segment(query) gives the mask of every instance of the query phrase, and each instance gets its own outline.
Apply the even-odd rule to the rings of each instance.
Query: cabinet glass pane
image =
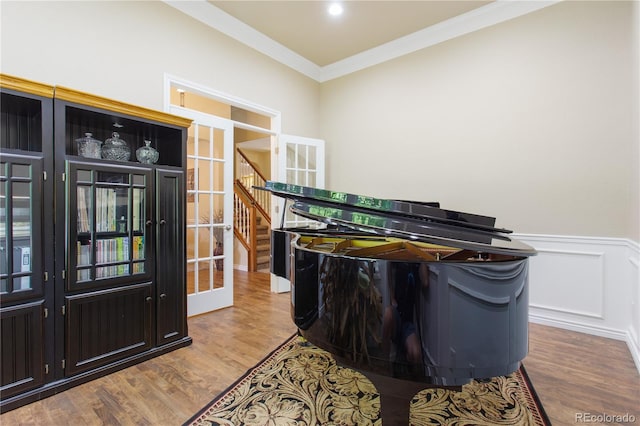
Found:
[[[2,181],[0,184],[0,274],[4,275],[8,273],[8,256],[7,243],[8,225],[6,213],[7,206],[6,191],[6,181]],[[6,292],[6,280],[3,280],[3,286],[1,290],[2,292]]]
[[[31,288],[30,276],[31,270],[31,255],[32,251],[31,236],[32,209],[31,206],[31,182],[12,182],[12,227],[13,249],[13,291],[26,290]],[[13,166],[11,171],[16,171],[24,173],[26,169]],[[22,166],[28,169],[31,166]]]
[[[96,189],[96,209],[95,214],[96,232],[118,232],[122,233],[127,232],[127,224],[129,196],[128,198],[129,188],[108,188],[100,187]]]
[[[20,164],[13,164],[11,168],[12,169],[11,171],[12,177],[17,178],[30,178],[31,173],[31,169],[30,165]]]
[[[143,232],[146,220],[145,215],[145,209],[144,188],[133,188],[132,215],[133,216],[132,225],[133,232]]]
[[[116,184],[126,184],[130,183],[130,175],[127,173],[107,172],[101,171],[96,172],[96,182]]]
[[[143,175],[133,175],[133,184],[136,185],[145,185],[146,183],[145,176]]]
[[[78,170],[77,173],[77,181],[80,182],[87,182],[91,183],[92,181],[92,172],[89,170]]]
[[[92,215],[89,214],[92,204],[92,192],[90,186],[77,186],[77,233],[87,233],[91,231],[91,222],[90,222]]]
[[[96,242],[96,263],[99,267],[96,267],[96,278],[104,278],[129,274],[129,237],[115,237],[117,238],[98,239]]]
[[[80,164],[73,175],[78,180],[70,182],[72,194],[76,195],[77,220],[69,224],[73,228],[69,231],[75,239],[75,283],[86,286],[100,280],[129,276],[136,274],[148,273],[146,266],[145,245],[147,212],[148,205],[146,200],[148,176],[144,174],[124,173],[105,170],[82,170]]]
[[[133,259],[136,260],[144,260],[145,258],[145,243],[144,236],[134,236],[133,239]]]
[[[133,274],[137,274],[144,273],[145,271],[144,262],[135,262],[133,265]]]

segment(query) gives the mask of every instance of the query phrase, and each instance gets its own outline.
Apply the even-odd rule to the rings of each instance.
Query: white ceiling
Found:
[[[301,1],[189,0],[164,0],[167,4],[296,70],[320,82],[326,81],[418,50],[534,11],[558,2],[560,0],[423,0],[401,1],[362,0],[341,1],[345,13],[338,17],[329,16],[326,10],[331,1]]]

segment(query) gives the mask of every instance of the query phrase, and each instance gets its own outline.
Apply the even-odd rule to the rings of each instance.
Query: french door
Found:
[[[282,134],[278,139],[277,176],[273,180],[296,185],[324,188],[325,184],[325,140]],[[281,219],[284,211],[284,227],[305,226],[310,221],[296,216],[285,210],[284,200],[278,197],[274,197],[272,217],[274,226],[279,227],[282,221]],[[277,293],[290,291],[290,282],[283,278],[271,274],[271,291]]]
[[[186,178],[187,194],[187,315],[192,316],[233,305],[233,255],[234,251],[233,230],[233,169],[234,165],[233,136],[233,123],[228,120],[176,106],[171,106],[171,113],[194,120],[188,132],[187,151],[187,174]]]

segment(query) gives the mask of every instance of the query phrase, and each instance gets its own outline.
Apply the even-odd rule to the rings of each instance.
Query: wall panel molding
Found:
[[[640,245],[634,241],[618,238],[525,234],[516,234],[515,238],[535,247],[539,254],[530,260],[530,321],[542,324],[625,341],[640,372]]]

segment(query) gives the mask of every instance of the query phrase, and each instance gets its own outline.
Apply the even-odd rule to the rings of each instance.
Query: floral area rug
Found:
[[[249,425],[253,426],[274,425],[292,426],[313,425],[383,425],[379,415],[379,395],[371,382],[358,372],[337,365],[331,355],[309,343],[301,337],[293,336],[238,380],[188,421],[185,425]],[[410,405],[410,424],[415,426],[434,425],[550,425],[549,421],[522,366],[519,371],[508,376],[498,377],[485,381],[475,381],[463,386],[460,392],[443,389],[426,389],[415,395]]]

